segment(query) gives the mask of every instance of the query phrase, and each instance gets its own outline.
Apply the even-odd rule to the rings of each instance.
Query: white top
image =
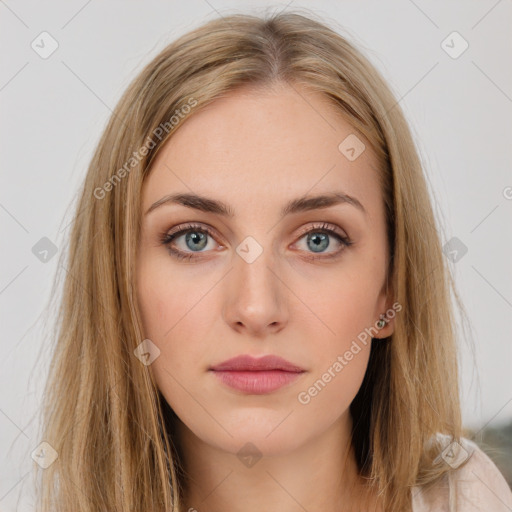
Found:
[[[462,444],[450,443],[450,436],[438,434],[444,442],[445,449],[433,463],[448,464],[454,469],[434,487],[427,490],[420,487],[414,487],[412,491],[413,512],[512,512],[512,491],[504,477],[494,463],[480,448],[477,444],[466,438],[461,439]],[[464,466],[459,466],[465,459],[469,459]]]

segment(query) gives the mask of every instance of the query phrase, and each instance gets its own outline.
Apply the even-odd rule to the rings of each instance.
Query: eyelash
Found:
[[[161,243],[166,246],[171,255],[180,260],[190,260],[200,256],[200,252],[195,253],[193,252],[189,253],[174,249],[171,246],[172,241],[180,236],[190,232],[202,232],[215,239],[213,232],[209,227],[196,224],[186,224],[178,228],[179,230],[172,233],[166,232],[162,233],[160,239]],[[307,256],[307,259],[313,260],[322,259],[329,259],[339,256],[343,249],[353,244],[348,237],[341,235],[331,228],[334,225],[325,222],[313,226],[309,229],[301,233],[299,240],[309,233],[313,233],[321,232],[333,236],[342,244],[342,248],[334,253],[321,256]]]

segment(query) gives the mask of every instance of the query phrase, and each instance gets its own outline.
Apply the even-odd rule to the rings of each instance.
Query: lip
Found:
[[[297,379],[306,370],[287,361],[279,356],[269,355],[257,358],[247,355],[243,355],[228,360],[209,368],[223,383],[232,388],[250,394],[266,394],[277,390]]]
[[[257,358],[249,355],[240,355],[208,368],[211,370],[216,371],[259,371],[280,370],[290,372],[301,372],[305,371],[304,369],[291,363],[288,361],[278,356],[272,355],[268,355]]]

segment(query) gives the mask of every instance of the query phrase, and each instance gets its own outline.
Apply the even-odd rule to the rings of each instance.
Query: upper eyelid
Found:
[[[344,238],[349,238],[345,231],[335,224],[330,222],[324,221],[316,221],[300,230],[300,236],[309,232],[312,230],[317,230],[321,231],[322,229],[330,231]],[[343,234],[338,232],[338,231],[342,230]]]
[[[175,237],[180,236],[186,232],[195,230],[199,231],[203,231],[213,237],[216,232],[216,230],[210,226],[202,224],[186,223],[177,226],[171,230],[165,232],[166,236],[171,236]]]

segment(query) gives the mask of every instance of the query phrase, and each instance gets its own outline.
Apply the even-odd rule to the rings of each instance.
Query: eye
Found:
[[[317,259],[321,258],[325,259],[335,257],[339,255],[343,248],[352,245],[352,243],[348,237],[338,232],[338,228],[334,225],[326,223],[322,223],[309,228],[304,232],[303,232],[299,241],[305,239],[305,251],[309,253],[305,258],[312,259]],[[324,251],[331,246],[330,238],[335,238],[335,245],[341,246],[337,249],[329,252]]]
[[[178,226],[177,230],[172,232],[163,234],[161,242],[166,245],[170,253],[178,259],[185,259],[189,260],[195,257],[195,253],[200,253],[205,252],[204,249],[208,247],[208,238],[213,239],[212,231],[207,227],[194,224],[190,224],[183,226]],[[183,237],[183,241],[179,242]],[[188,250],[193,251],[188,253]]]
[[[209,243],[209,239],[214,240],[213,232],[209,227],[195,224],[180,225],[174,230],[170,232],[166,232],[161,235],[161,244],[166,245],[171,255],[181,260],[189,260],[197,257],[201,254],[214,249],[214,247],[208,247]],[[348,237],[337,232],[338,228],[334,225],[326,223],[320,223],[309,228],[301,233],[299,240],[306,239],[306,247],[304,251],[310,253],[306,258],[311,259],[316,259],[321,258],[325,259],[334,257],[339,255],[343,248],[352,244]],[[341,246],[333,252],[324,252],[328,248],[332,246],[330,238],[335,238],[335,244]]]

